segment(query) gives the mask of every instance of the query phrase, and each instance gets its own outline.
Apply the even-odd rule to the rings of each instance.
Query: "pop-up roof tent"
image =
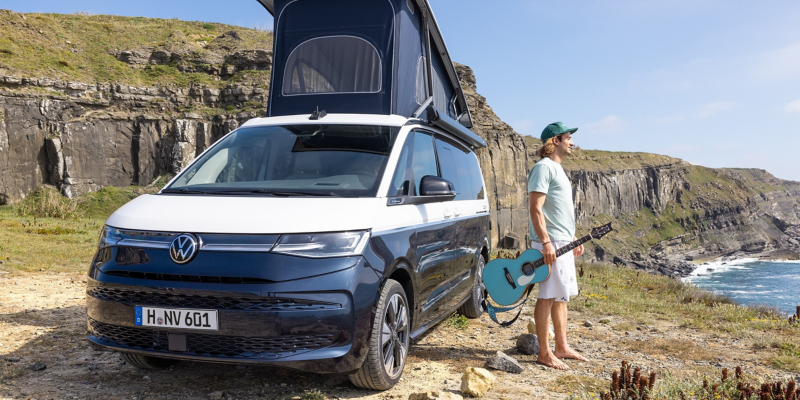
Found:
[[[392,114],[415,118],[425,109],[429,121],[460,136],[474,147],[485,147],[485,141],[467,129],[472,127],[471,116],[455,70],[427,0],[258,0],[274,17],[273,67],[267,116],[306,114],[322,109],[329,113]]]

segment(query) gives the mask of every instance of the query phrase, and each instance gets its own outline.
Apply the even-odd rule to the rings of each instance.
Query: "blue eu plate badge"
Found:
[[[142,307],[140,306],[136,306],[135,309],[135,325],[140,326],[142,325]]]

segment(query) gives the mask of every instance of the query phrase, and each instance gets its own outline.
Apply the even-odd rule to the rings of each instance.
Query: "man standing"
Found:
[[[530,210],[529,229],[532,247],[542,252],[546,263],[551,267],[551,273],[548,279],[540,284],[534,315],[540,347],[537,362],[553,368],[565,370],[570,368],[560,359],[569,358],[585,361],[587,360],[568,345],[566,333],[567,315],[567,303],[570,297],[578,294],[574,258],[583,254],[583,245],[557,258],[555,251],[575,240],[575,226],[574,209],[571,184],[561,165],[563,158],[571,154],[574,146],[571,136],[578,128],[567,128],[561,121],[547,125],[541,135],[543,145],[539,152],[541,160],[537,162],[529,174],[528,185]],[[552,315],[555,334],[555,350],[551,353],[548,342],[549,324]]]

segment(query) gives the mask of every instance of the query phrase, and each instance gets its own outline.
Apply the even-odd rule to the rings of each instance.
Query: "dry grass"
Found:
[[[646,342],[631,340],[625,340],[620,343],[630,350],[640,351],[652,355],[669,355],[684,360],[694,360],[698,361],[705,360],[710,360],[720,355],[718,352],[711,351],[707,346],[699,346],[696,341],[676,339],[670,339],[650,338]]]
[[[37,189],[30,195],[14,206],[16,212],[18,216],[26,217],[45,218],[68,219],[76,219],[81,215],[78,209],[78,201],[69,199],[63,196],[53,188],[43,187]]]

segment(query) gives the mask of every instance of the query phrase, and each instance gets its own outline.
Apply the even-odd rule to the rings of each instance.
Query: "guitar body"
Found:
[[[528,249],[515,259],[496,259],[488,263],[484,268],[483,279],[487,292],[493,301],[504,306],[513,304],[521,299],[529,285],[545,281],[550,275],[551,267],[545,264],[533,269],[532,275],[523,274],[523,266],[527,263],[533,263],[543,257],[542,253],[535,249]],[[513,281],[513,286],[509,281]]]

